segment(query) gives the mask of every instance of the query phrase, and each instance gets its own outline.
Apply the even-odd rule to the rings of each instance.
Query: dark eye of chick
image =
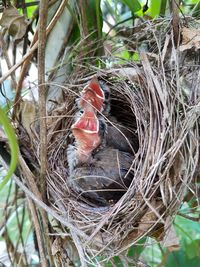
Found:
[[[105,99],[108,99],[110,95],[110,93],[105,91],[104,92]]]
[[[103,132],[106,130],[106,124],[101,120],[99,120],[99,129],[102,133]]]

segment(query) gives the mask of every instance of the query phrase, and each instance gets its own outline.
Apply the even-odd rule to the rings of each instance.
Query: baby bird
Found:
[[[137,143],[135,141],[136,139],[134,134],[128,129],[120,123],[119,123],[115,117],[110,115],[110,90],[106,83],[102,81],[99,82],[95,75],[88,85],[83,89],[79,103],[79,107],[83,109],[89,102],[97,114],[100,125],[100,134],[103,127],[103,134],[104,132],[103,140],[106,145],[110,147],[118,149],[121,151],[132,153],[135,153],[138,147]]]
[[[72,126],[72,132],[75,138],[75,144],[68,147],[69,179],[69,185],[77,192],[84,197],[88,199],[93,203],[103,206],[117,201],[126,191],[131,182],[133,174],[131,170],[131,165],[134,157],[131,154],[112,147],[102,145],[104,134],[106,128],[105,124],[101,129],[102,133],[100,133],[100,123],[96,114],[96,110],[92,107],[90,99],[84,103],[84,111],[82,115]]]
[[[80,118],[77,119],[75,123],[71,126],[72,133],[75,139],[75,143],[73,145],[69,145],[67,151],[69,169],[70,173],[71,173],[74,168],[78,165],[84,164],[86,162],[90,162],[92,153],[100,144],[101,143],[101,139],[99,133],[99,120],[98,120],[95,112],[94,109],[89,102],[85,105],[85,109],[83,113]]]

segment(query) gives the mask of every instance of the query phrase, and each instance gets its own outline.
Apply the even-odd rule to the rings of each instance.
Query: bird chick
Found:
[[[100,132],[100,123],[92,106],[88,102],[84,107],[84,111],[82,115],[72,126],[72,132],[76,140],[74,145],[69,146],[68,151],[69,175],[69,179],[68,181],[71,188],[72,188],[81,195],[88,199],[93,203],[100,205],[108,205],[112,202],[116,202],[126,191],[132,179],[132,172],[129,170],[133,160],[133,156],[129,153],[124,152],[114,148],[102,145],[105,134],[102,132],[106,130],[106,124],[102,124]]]
[[[91,160],[91,155],[93,151],[94,150],[100,145],[101,141],[101,139],[99,133],[99,122],[96,115],[94,109],[88,102],[86,106],[85,104],[85,109],[82,115],[76,121],[71,127],[72,133],[75,138],[75,142],[73,145],[69,145],[67,151],[68,162],[70,174],[72,171],[77,165],[82,164],[86,162],[90,162]]]
[[[84,107],[89,101],[96,111],[98,111],[97,115],[100,123],[100,133],[102,136],[102,132],[101,128],[103,127],[103,131],[104,135],[102,139],[104,144],[113,148],[119,149],[121,151],[128,152],[134,154],[138,149],[138,139],[134,133],[126,127],[117,121],[117,119],[113,116],[111,116],[110,111],[111,106],[110,103],[110,90],[106,83],[102,81],[98,81],[97,77],[95,75],[88,85],[84,88],[82,92],[82,96],[80,100],[80,107],[84,108]]]
[[[107,121],[104,117],[100,116],[99,117],[99,123],[100,135],[102,136],[103,144],[109,147],[111,147],[119,150],[122,151],[130,153],[135,154],[138,149],[138,141],[136,137],[133,132],[118,122],[113,116],[109,116]]]
[[[91,202],[100,204],[101,205],[108,205],[117,202],[127,190],[133,178],[133,173],[131,169],[131,165],[133,161],[133,156],[129,153],[124,152],[110,147],[103,148],[93,155],[93,162],[85,164],[74,169],[72,173],[73,181],[74,188],[83,196],[91,200]]]

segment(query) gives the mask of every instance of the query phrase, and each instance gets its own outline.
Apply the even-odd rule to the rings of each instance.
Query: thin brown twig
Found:
[[[172,0],[171,3],[172,19],[173,34],[174,38],[174,43],[176,47],[178,45],[180,32],[179,27],[180,22],[179,19],[179,6],[178,2],[180,1],[177,0]]]
[[[40,179],[41,191],[43,199],[44,200],[46,200],[46,192],[45,194],[46,188],[45,177],[47,165],[46,152],[47,150],[46,145],[47,147],[47,142],[46,135],[47,137],[46,118],[46,95],[45,74],[45,58],[46,36],[46,30],[47,18],[48,6],[48,2],[49,1],[45,0],[41,2],[39,15],[38,40],[38,76],[39,98],[39,115],[40,121],[39,119],[40,129],[40,167],[41,165],[40,174]]]
[[[38,78],[39,100],[39,115],[40,121],[39,119],[40,131],[40,145],[39,149],[40,153],[40,188],[42,196],[43,201],[47,204],[46,187],[46,180],[47,158],[47,136],[46,113],[46,93],[47,89],[45,83],[45,59],[46,37],[47,39],[46,30],[47,23],[48,5],[48,0],[44,0],[40,2],[39,18],[38,35]],[[48,255],[49,261],[50,266],[54,266],[53,263],[53,259],[51,254],[51,250],[50,239],[48,235],[49,230],[48,225],[48,219],[44,211],[41,211],[43,215],[44,238]]]
[[[28,205],[31,213],[31,217],[34,227],[36,235],[38,247],[40,256],[41,266],[48,266],[47,260],[46,258],[44,249],[43,244],[43,238],[41,228],[38,217],[35,205],[32,200],[28,197],[27,196]]]

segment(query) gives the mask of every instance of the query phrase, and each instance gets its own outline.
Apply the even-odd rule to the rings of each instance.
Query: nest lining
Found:
[[[185,68],[179,67],[174,59],[175,64],[171,67],[160,59],[156,64],[150,64],[147,54],[141,54],[141,65],[133,64],[129,66],[137,75],[133,77],[121,75],[115,72],[111,73],[103,69],[97,78],[104,80],[110,88],[112,93],[111,110],[112,114],[127,127],[135,133],[137,146],[131,168],[134,174],[132,182],[127,191],[115,204],[105,207],[93,206],[69,187],[67,182],[68,176],[68,166],[66,154],[66,148],[72,141],[70,129],[76,112],[75,100],[84,86],[91,77],[76,80],[76,85],[67,84],[58,88],[63,90],[65,95],[65,101],[52,111],[48,123],[48,170],[47,174],[48,198],[53,208],[82,232],[82,237],[78,233],[71,233],[79,252],[91,256],[98,255],[102,252],[110,257],[119,253],[144,236],[150,233],[162,239],[166,225],[169,216],[173,217],[184,197],[185,193],[189,188],[198,165],[199,157],[199,116],[200,112],[199,101],[200,92],[194,81],[199,79],[199,68],[195,65],[195,74],[190,81],[185,76]],[[182,80],[183,76],[189,85],[186,91]],[[35,139],[34,143],[36,152],[39,144],[39,139]],[[194,70],[192,62],[187,68]]]

